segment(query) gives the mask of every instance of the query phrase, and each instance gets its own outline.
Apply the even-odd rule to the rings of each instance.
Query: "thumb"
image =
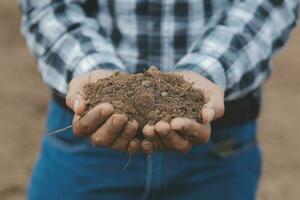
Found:
[[[83,94],[82,94],[78,92],[79,93],[75,94],[75,98],[73,99],[75,99],[71,109],[76,113],[74,114],[80,115],[86,110],[86,106],[85,101]]]
[[[221,95],[215,94],[217,95],[212,95],[206,99],[208,99],[208,100],[204,105],[202,109],[202,114],[203,122],[205,123],[209,123],[215,119],[219,118],[223,116],[225,110],[224,105],[224,99],[222,95],[220,94]]]
[[[75,80],[73,79],[69,86],[69,90],[66,97],[66,103],[68,107],[74,111],[76,115],[81,115],[86,109],[85,99],[84,94],[80,80]]]
[[[213,104],[210,102],[209,102],[205,104],[202,109],[202,118],[204,123],[210,123],[215,117],[215,113],[216,115],[215,110]]]

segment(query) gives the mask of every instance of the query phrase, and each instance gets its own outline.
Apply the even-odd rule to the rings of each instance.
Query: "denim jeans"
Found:
[[[126,199],[130,200],[139,199],[150,199],[175,200],[179,199],[224,200],[254,200],[257,188],[261,165],[261,154],[256,139],[256,121],[251,121],[240,125],[213,132],[209,144],[194,146],[189,153],[185,154],[170,151],[155,153],[151,156],[147,156],[141,153],[134,155],[128,167],[123,171],[124,166],[129,159],[126,153],[115,152],[107,148],[95,148],[90,145],[88,138],[78,138],[72,135],[72,129],[54,136],[44,135],[40,153],[29,184],[28,195],[28,200],[91,200]],[[69,125],[72,121],[73,114],[61,107],[56,102],[50,101],[49,108],[46,133]]]

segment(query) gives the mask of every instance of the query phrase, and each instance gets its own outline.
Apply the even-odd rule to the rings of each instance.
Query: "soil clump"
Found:
[[[103,79],[100,79],[93,83],[89,83],[84,86],[84,92],[86,96],[88,111],[100,103],[111,103],[114,107],[116,113],[123,113],[127,115],[129,120],[135,119],[139,125],[139,132],[147,123],[154,124],[161,120],[169,122],[174,118],[179,117],[184,117],[193,119],[199,122],[202,122],[201,111],[204,104],[204,97],[202,91],[193,88],[193,83],[190,83],[184,80],[182,76],[168,73],[164,73],[160,71],[155,67],[151,67],[143,73],[135,74],[128,74],[117,72],[111,76]]]

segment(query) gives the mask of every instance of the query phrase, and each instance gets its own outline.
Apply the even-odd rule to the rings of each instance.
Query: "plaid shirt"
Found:
[[[74,77],[96,69],[111,69],[134,73],[140,72],[151,65],[157,65],[162,71],[192,70],[197,72],[211,80],[222,88],[225,92],[226,100],[236,99],[247,94],[260,86],[270,73],[270,60],[275,51],[284,45],[292,28],[296,22],[299,1],[294,0],[138,0],[20,0],[22,15],[22,32],[33,55],[37,58],[39,69],[45,82],[52,88],[64,94],[68,91],[68,82]]]

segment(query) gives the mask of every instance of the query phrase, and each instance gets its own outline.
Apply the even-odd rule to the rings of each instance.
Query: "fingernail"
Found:
[[[171,126],[172,130],[176,131],[180,131],[184,129],[184,126],[179,124],[178,126],[178,122],[176,125],[175,123],[172,127]]]
[[[161,135],[166,136],[169,134],[169,131],[164,129],[165,130],[161,130],[160,133]]]
[[[145,135],[150,138],[154,137],[155,136],[154,133],[150,132],[146,132]]]
[[[121,116],[114,116],[113,119],[113,126],[119,126],[124,124],[125,123],[124,119],[123,121]]]
[[[119,117],[114,117],[112,122],[113,124],[113,126],[115,126],[119,125]]]
[[[74,111],[76,112],[79,105],[79,100],[77,98],[74,102],[73,107]]]
[[[138,146],[139,145],[139,141],[132,140],[130,143],[130,146],[133,148]]]
[[[131,141],[129,144],[129,146],[135,146],[139,144],[135,141]]]
[[[144,144],[143,146],[146,151],[147,151],[151,150],[151,144],[147,143],[148,144]]]
[[[100,145],[101,143],[101,139],[98,137],[97,137],[93,139],[91,145],[92,143],[92,146],[96,147]]]

